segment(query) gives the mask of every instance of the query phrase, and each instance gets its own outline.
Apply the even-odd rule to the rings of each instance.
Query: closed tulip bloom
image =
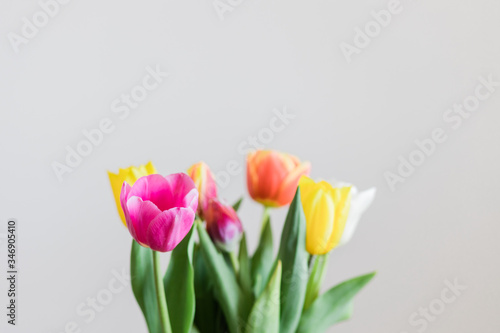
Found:
[[[203,162],[199,162],[190,167],[187,172],[194,182],[197,189],[199,193],[199,198],[198,213],[203,219],[206,211],[207,211],[210,200],[217,198],[217,188],[215,180],[213,175],[210,169],[207,164]]]
[[[326,254],[339,244],[342,237],[348,216],[350,207],[350,187],[333,188],[327,181],[321,181],[317,183],[305,176],[301,178],[299,183],[301,195],[301,200],[306,219],[306,248],[309,253],[313,255],[319,255]]]
[[[242,236],[243,230],[240,220],[232,206],[222,203],[216,199],[210,201],[206,215],[207,231],[214,243],[221,249],[228,252],[234,251]]]
[[[137,180],[132,188],[127,182],[123,183],[120,199],[129,231],[134,239],[143,246],[159,252],[165,252],[173,250],[182,240],[192,227],[195,217],[198,204],[198,192],[191,178],[186,173],[170,174],[165,177],[156,174],[143,177]]]
[[[119,215],[123,223],[126,225],[125,215],[121,206],[120,199],[120,195],[123,183],[126,182],[131,185],[132,185],[141,177],[157,173],[156,169],[150,161],[146,165],[142,165],[138,167],[133,166],[123,169],[119,169],[118,175],[108,171],[108,174],[116,204]]]
[[[247,184],[249,193],[254,200],[268,207],[280,207],[291,203],[295,194],[300,177],[309,174],[311,167],[310,162],[302,162],[296,157],[288,154],[275,151],[263,151],[261,150],[250,153],[247,158]]]

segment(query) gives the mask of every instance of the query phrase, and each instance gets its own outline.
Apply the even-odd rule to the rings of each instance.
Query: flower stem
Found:
[[[321,255],[315,256],[314,264],[308,281],[304,305],[304,310],[308,308],[316,299],[318,297],[322,282],[323,282],[327,264],[328,258],[328,254],[324,254],[326,255]]]
[[[160,253],[156,251],[152,251],[153,253],[154,278],[155,283],[157,300],[160,319],[162,330],[163,333],[172,333],[167,304],[165,291],[162,277],[160,267]]]
[[[265,227],[266,223],[270,216],[270,212],[271,208],[267,206],[264,206],[264,209],[261,224],[261,236],[263,232]]]
[[[229,255],[235,274],[238,275],[239,271],[239,263],[236,255],[235,252],[230,252]]]

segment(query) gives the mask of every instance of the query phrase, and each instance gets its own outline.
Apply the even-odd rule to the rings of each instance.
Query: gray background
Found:
[[[499,1],[427,0],[401,0],[403,10],[348,64],[338,45],[353,41],[355,28],[371,21],[370,12],[387,8],[387,1],[244,1],[220,20],[210,1],[71,1],[16,54],[7,39],[8,32],[21,33],[22,17],[30,17],[41,9],[36,1],[0,0],[0,93],[2,106],[0,127],[1,163],[0,217],[3,225],[10,216],[19,219],[19,325],[14,329],[7,327],[3,313],[0,330],[10,332],[63,332],[67,322],[75,321],[83,332],[146,332],[144,323],[129,286],[120,293],[89,323],[75,313],[78,305],[107,288],[115,270],[128,269],[131,238],[118,218],[105,171],[153,161],[162,174],[184,171],[192,163],[203,159],[218,173],[233,159],[243,166],[244,158],[238,151],[238,145],[268,127],[275,108],[286,109],[296,117],[265,146],[293,153],[313,163],[312,177],[350,181],[363,190],[374,185],[379,190],[374,204],[362,220],[352,242],[331,254],[326,286],[330,286],[345,279],[377,269],[376,279],[356,298],[354,319],[335,327],[331,332],[418,332],[409,322],[410,315],[440,298],[446,282],[457,280],[468,288],[427,326],[426,332],[499,332],[499,243],[499,122],[500,92],[493,93],[456,131],[442,119],[446,109],[472,95],[480,76],[500,78],[499,49],[500,5]],[[101,119],[110,117],[116,128],[60,183],[50,165],[55,161],[64,162],[66,145],[74,148],[83,138],[82,130],[96,128]],[[398,156],[408,157],[416,148],[414,141],[429,138],[434,128],[443,128],[449,138],[392,192],[384,179],[384,172],[397,172]],[[142,82],[146,67],[158,65],[171,75],[122,121],[111,110],[110,103]],[[253,250],[256,245],[261,209],[246,193],[244,172],[238,173],[220,193],[230,202],[244,194],[246,198],[240,214]],[[274,236],[279,235],[286,209],[272,211]],[[0,292],[0,304],[6,304],[5,291]],[[4,242],[0,254],[5,258]],[[7,287],[2,277],[0,287]]]

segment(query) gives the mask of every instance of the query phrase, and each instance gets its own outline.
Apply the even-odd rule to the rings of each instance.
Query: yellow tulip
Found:
[[[307,176],[302,176],[299,183],[301,194],[301,199],[306,219],[306,248],[309,253],[313,255],[319,255],[326,254],[338,245],[341,239],[346,223],[350,207],[350,193],[351,187],[334,188],[332,185],[325,181],[315,182]]]
[[[121,206],[120,195],[123,183],[126,182],[131,186],[141,177],[157,173],[156,169],[150,161],[146,165],[142,165],[138,167],[131,166],[125,169],[119,169],[118,175],[108,171],[109,178],[116,204],[118,212],[120,216],[124,225],[126,225],[126,222],[123,210]]]

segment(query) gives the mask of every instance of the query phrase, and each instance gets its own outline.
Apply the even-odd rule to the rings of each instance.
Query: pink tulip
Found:
[[[228,252],[232,252],[240,240],[243,232],[242,225],[234,209],[230,206],[222,203],[216,199],[212,199],[209,204],[205,216],[207,224],[207,231],[215,244],[220,248]]]
[[[169,175],[165,177],[155,174],[142,177],[137,180],[132,187],[127,182],[123,182],[120,199],[129,231],[134,239],[143,246],[156,251],[165,252],[173,250],[187,234],[193,225],[198,204],[198,192],[193,182],[189,176],[183,173]]]

